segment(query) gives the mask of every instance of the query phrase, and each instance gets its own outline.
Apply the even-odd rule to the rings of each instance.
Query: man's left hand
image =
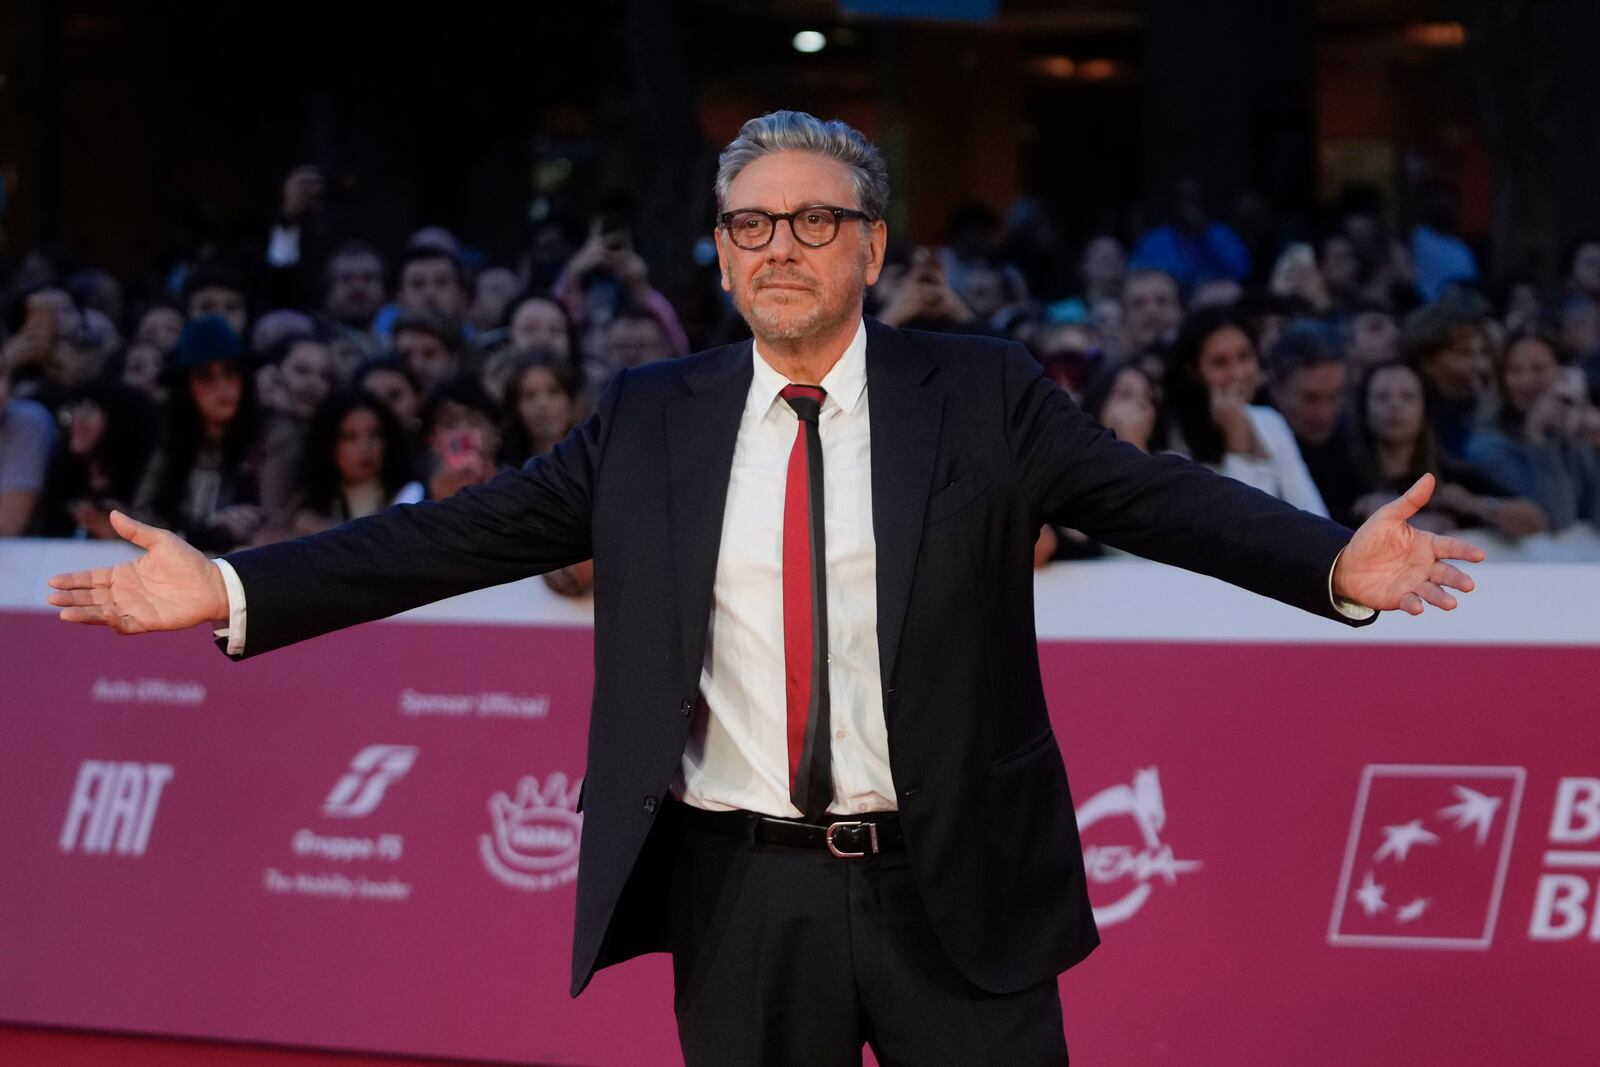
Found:
[[[1419,616],[1427,604],[1449,611],[1458,603],[1448,589],[1469,593],[1474,587],[1473,579],[1445,560],[1483,561],[1485,552],[1465,541],[1420,530],[1407,522],[1430,500],[1435,485],[1432,474],[1424,474],[1405,494],[1378,509],[1362,524],[1339,558],[1332,578],[1335,597],[1378,610],[1401,610]]]

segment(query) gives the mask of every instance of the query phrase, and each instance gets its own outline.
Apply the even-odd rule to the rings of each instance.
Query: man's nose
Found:
[[[797,258],[802,247],[796,239],[790,223],[786,220],[775,221],[773,236],[766,249],[768,259],[780,262],[789,262]]]

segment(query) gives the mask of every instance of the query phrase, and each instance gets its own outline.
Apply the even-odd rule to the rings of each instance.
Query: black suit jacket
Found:
[[[880,662],[890,758],[910,859],[929,916],[953,962],[978,987],[1004,993],[1046,979],[1083,958],[1097,944],[1064,764],[1047,715],[1034,631],[1032,549],[1041,521],[1070,526],[1131,552],[1204,573],[1341,622],[1329,599],[1328,574],[1350,532],[1174,456],[1145,456],[1081,413],[1020,346],[987,339],[900,331],[868,320],[867,362]],[[475,588],[518,579],[590,557],[595,559],[595,670],[572,977],[575,996],[599,967],[662,947],[672,843],[658,827],[697,701],[729,470],[753,367],[749,341],[618,374],[587,421],[547,455],[443,502],[393,508],[321,535],[232,555],[249,603],[246,656]]]

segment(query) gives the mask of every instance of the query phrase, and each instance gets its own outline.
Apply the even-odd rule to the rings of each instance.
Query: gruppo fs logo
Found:
[[[1117,785],[1101,791],[1076,809],[1079,832],[1085,834],[1099,822],[1115,816],[1128,816],[1138,830],[1139,844],[1084,845],[1084,864],[1089,881],[1097,885],[1113,885],[1126,879],[1134,883],[1132,888],[1114,902],[1092,908],[1096,924],[1102,928],[1129,919],[1143,907],[1153,890],[1152,880],[1158,878],[1168,885],[1175,884],[1177,875],[1201,869],[1201,861],[1175,859],[1173,849],[1161,836],[1166,820],[1166,809],[1157,767],[1136,770],[1132,785]]]
[[[1362,775],[1328,937],[1331,945],[1433,949],[1487,949],[1491,943],[1503,891],[1526,774],[1522,767],[1367,765]]]
[[[495,792],[487,802],[493,831],[480,835],[480,855],[489,873],[504,885],[529,892],[542,892],[572,881],[577,874],[582,815],[576,810],[582,780],[570,783],[565,773],[557,771],[546,776],[542,788],[538,777],[529,774],[520,780],[515,800],[504,792]]]
[[[388,786],[403,777],[414,765],[418,752],[416,747],[386,744],[374,744],[361,749],[352,759],[348,770],[337,782],[323,803],[322,810],[325,816],[344,818],[358,818],[368,815],[378,807]]]

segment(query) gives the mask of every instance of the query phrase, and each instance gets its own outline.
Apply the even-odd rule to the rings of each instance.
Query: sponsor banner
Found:
[[[669,961],[657,955],[602,972],[579,1001],[566,997],[591,675],[591,635],[585,627],[428,622],[365,627],[237,665],[218,655],[204,632],[129,640],[98,630],[62,628],[47,612],[0,612],[9,676],[0,708],[0,775],[8,785],[0,869],[0,1017],[9,1021],[498,1061],[596,1065],[677,1063]],[[1587,647],[1382,646],[1369,635],[1407,622],[1385,620],[1349,643],[1332,627],[1326,643],[1042,643],[1046,690],[1074,792],[1102,948],[1061,980],[1073,1058],[1104,1065],[1593,1063],[1600,1030],[1600,748],[1593,724],[1594,651]]]

